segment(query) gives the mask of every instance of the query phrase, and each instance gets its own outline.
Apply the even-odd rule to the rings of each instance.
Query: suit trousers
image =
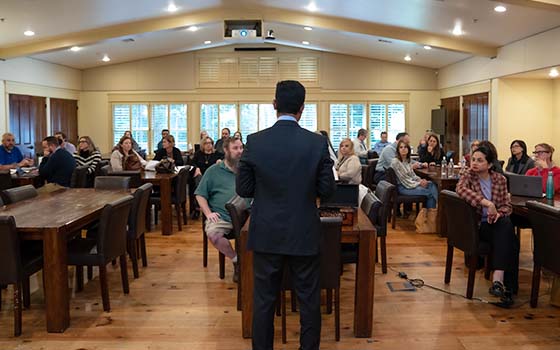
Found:
[[[281,288],[284,268],[288,268],[292,277],[292,281],[300,307],[300,323],[301,327],[300,340],[300,350],[319,350],[321,325],[320,300],[320,262],[319,255],[309,256],[295,256],[274,254],[254,252],[253,264],[254,274],[254,288],[252,338],[253,350],[272,350],[274,341],[274,327],[275,307]]]

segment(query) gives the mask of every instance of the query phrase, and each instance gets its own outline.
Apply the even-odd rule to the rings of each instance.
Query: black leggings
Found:
[[[519,241],[515,234],[513,225],[509,217],[501,217],[496,223],[492,224],[485,222],[481,224],[479,232],[481,241],[488,242],[491,246],[491,266],[493,270],[505,270],[504,282],[505,286],[516,291],[517,289],[517,278],[519,266]]]

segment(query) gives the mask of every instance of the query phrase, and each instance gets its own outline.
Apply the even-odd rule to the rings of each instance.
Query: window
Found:
[[[306,103],[305,106],[303,113],[299,122],[300,126],[308,130],[313,132],[317,131],[317,104],[315,103]]]
[[[208,135],[216,142],[221,136],[221,130],[226,127],[229,128],[232,134],[238,129],[237,114],[237,104],[201,104],[201,112],[200,116],[201,120],[201,131],[203,130],[207,131]]]
[[[380,141],[380,136],[381,132],[386,131],[388,134],[389,143],[393,141],[398,133],[405,131],[405,103],[399,103],[388,104],[384,103],[371,103],[369,107],[369,120],[370,144],[373,146],[376,142]]]
[[[164,103],[150,104],[145,103],[143,104],[113,104],[113,138],[114,144],[118,143],[125,131],[130,130],[133,137],[141,148],[147,150],[147,153],[152,153],[157,149],[157,145],[161,138],[161,129],[170,129],[170,133],[175,137],[176,147],[182,150],[188,149],[187,132],[187,105],[179,103],[171,104]]]
[[[366,113],[366,104],[330,104],[330,137],[334,148],[338,149],[340,142],[345,138],[355,139],[360,128],[365,128],[367,116]]]

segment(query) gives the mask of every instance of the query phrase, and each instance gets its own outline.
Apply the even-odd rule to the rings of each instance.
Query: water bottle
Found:
[[[452,158],[450,158],[448,165],[448,169],[447,173],[448,177],[454,177],[454,163]]]
[[[549,169],[548,174],[548,176],[546,184],[546,198],[550,200],[552,200],[554,197],[554,182],[552,169]]]
[[[466,159],[463,157],[461,160],[461,172],[462,174],[466,166]]]
[[[441,163],[441,177],[443,178],[447,177],[447,163],[445,155]]]

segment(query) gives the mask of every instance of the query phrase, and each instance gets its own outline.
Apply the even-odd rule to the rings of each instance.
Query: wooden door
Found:
[[[470,152],[470,145],[473,140],[488,140],[488,127],[489,123],[488,116],[488,92],[463,96],[463,153],[467,153]]]
[[[76,100],[58,99],[50,98],[51,129],[53,134],[59,131],[61,131],[66,134],[68,141],[77,146],[78,133],[77,130],[77,110],[78,108]]]
[[[16,146],[20,148],[24,156],[28,156],[34,158],[36,153],[42,153],[42,148],[41,143],[43,138],[47,136],[46,121],[46,99],[43,97],[9,94],[9,105],[10,131],[14,134],[16,142]]]
[[[456,154],[454,161],[457,161],[459,152],[460,128],[460,98],[458,97],[449,98],[441,99],[441,104],[443,108],[445,108],[446,113],[445,130],[445,135],[443,136],[441,141],[445,152],[452,151]]]

